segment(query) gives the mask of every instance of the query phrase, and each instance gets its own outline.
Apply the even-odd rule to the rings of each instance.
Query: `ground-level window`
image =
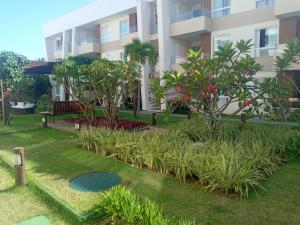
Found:
[[[228,35],[221,35],[223,36],[218,36],[214,37],[214,52],[216,52],[217,51],[219,47],[223,47],[226,43],[230,43],[230,36]]]
[[[276,27],[270,27],[272,28],[268,28],[260,29],[256,30],[256,55],[257,57],[270,56],[274,56],[276,47],[277,45],[277,40],[278,32]]]
[[[216,17],[225,16],[230,14],[230,0],[214,0],[213,11],[213,16]]]
[[[55,100],[61,100],[62,90],[62,85],[58,85],[58,83],[55,87]]]
[[[256,0],[256,8],[260,8],[272,5],[274,5],[275,0]]]

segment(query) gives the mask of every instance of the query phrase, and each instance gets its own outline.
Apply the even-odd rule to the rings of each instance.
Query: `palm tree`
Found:
[[[158,60],[158,53],[156,49],[152,44],[148,43],[142,43],[140,39],[136,38],[134,38],[131,43],[125,46],[124,55],[124,56],[126,60],[129,56],[130,61],[136,62],[142,66],[145,66],[146,62],[148,61],[151,66],[155,66],[157,64]],[[135,92],[133,95],[134,112],[134,116],[136,117],[140,109],[141,94],[140,91],[140,82],[138,79],[136,82],[135,88]],[[136,95],[136,91],[137,89],[137,93]]]

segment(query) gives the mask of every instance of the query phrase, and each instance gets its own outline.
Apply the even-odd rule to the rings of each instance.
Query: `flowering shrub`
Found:
[[[271,92],[278,88],[278,79],[267,79],[261,82],[257,80],[255,75],[264,67],[256,62],[255,58],[251,56],[251,49],[253,45],[248,41],[241,40],[235,44],[231,43],[226,44],[215,52],[213,58],[203,57],[202,51],[196,52],[191,49],[187,57],[186,62],[182,63],[183,73],[172,71],[166,71],[163,76],[162,80],[154,81],[151,87],[155,97],[155,103],[159,105],[166,102],[173,102],[169,105],[175,106],[169,110],[174,111],[178,104],[184,104],[194,112],[201,113],[211,119],[208,123],[211,133],[215,134],[222,121],[218,118],[230,107],[234,107],[232,114],[235,115],[243,112],[248,118],[254,115],[261,115],[264,107],[267,103]],[[220,104],[220,99],[226,96],[226,102]]]

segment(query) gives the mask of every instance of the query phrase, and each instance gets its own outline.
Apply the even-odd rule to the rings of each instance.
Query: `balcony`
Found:
[[[295,16],[300,15],[300,1],[298,0],[276,0],[275,3],[274,11],[274,15],[280,17],[284,17]]]
[[[200,32],[211,31],[211,24],[210,11],[206,9],[198,9],[196,10],[179,13],[177,17],[173,20],[170,29],[170,33],[172,37],[191,33]]]
[[[98,41],[94,38],[86,38],[88,39],[81,40],[79,45],[78,48],[78,54],[85,54],[96,53],[100,53],[100,41]]]
[[[131,33],[121,34],[121,45],[124,46],[131,43],[133,41],[131,40],[138,37],[138,32],[133,32],[135,33]]]
[[[57,47],[59,48],[56,48],[53,54],[53,60],[61,60],[62,58],[62,47]]]

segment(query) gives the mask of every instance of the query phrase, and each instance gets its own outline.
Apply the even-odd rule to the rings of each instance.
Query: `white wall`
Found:
[[[240,13],[242,12],[251,10],[256,9],[256,0],[231,0],[231,14]]]
[[[106,58],[110,60],[121,60],[121,53],[123,53],[123,49],[118,50],[105,52],[103,52],[101,53],[103,58]]]
[[[69,29],[83,25],[92,22],[105,18],[109,16],[117,14],[136,7],[136,0],[96,0],[96,1],[86,6],[76,10],[70,13],[47,22],[43,26],[43,31],[44,37],[48,37]]]
[[[120,40],[120,21],[127,20],[129,21],[129,15],[124,16],[118,17],[112,20],[106,21],[108,22],[103,22],[101,23],[101,27],[104,26],[108,26],[109,38],[106,42],[111,42],[115,41]]]
[[[247,40],[251,39],[253,44],[255,44],[255,33],[256,29],[266,28],[271,27],[275,27],[279,28],[279,20],[273,20],[275,21],[271,21],[263,23],[257,24],[253,24],[248,26],[244,26],[236,28],[223,30],[212,32],[212,50],[213,52],[214,38],[214,37],[219,36],[228,35],[230,36],[230,40],[235,43],[240,40],[242,39]],[[254,57],[255,50],[255,46],[253,46],[251,50]]]

